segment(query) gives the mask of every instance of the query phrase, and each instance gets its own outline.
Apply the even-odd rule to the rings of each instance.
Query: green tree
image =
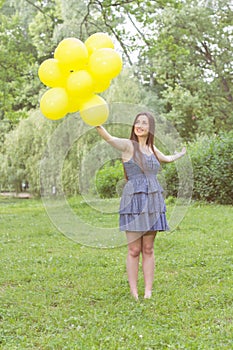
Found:
[[[213,7],[207,7],[202,3],[191,0],[184,2],[178,2],[168,1],[163,3],[159,11],[146,11],[147,15],[143,16],[139,7],[134,13],[138,21],[151,30],[147,36],[144,29],[141,33],[145,44],[141,49],[139,68],[143,67],[142,73],[152,86],[161,86],[160,95],[166,104],[166,117],[172,120],[183,137],[188,138],[192,137],[197,133],[208,133],[217,132],[222,129],[230,130],[232,126],[232,102],[233,102],[231,73],[232,69],[231,63],[232,51],[232,29],[231,25],[232,11],[228,1],[222,0],[216,1]]]
[[[44,88],[40,82],[37,73],[39,65],[44,59],[50,57],[56,44],[52,41],[54,27],[59,22],[59,18],[56,14],[57,8],[57,1],[40,1],[34,2],[23,0],[18,1],[14,0],[9,3],[5,2],[2,6],[0,14],[0,96],[1,100],[0,107],[0,119],[9,120],[12,125],[18,123],[20,119],[28,116],[28,111],[38,106],[38,98],[40,90]]]
[[[40,194],[39,168],[39,164],[50,136],[56,125],[56,124],[49,121],[42,117],[41,113],[35,112],[28,118],[21,120],[17,126],[10,132],[6,136],[4,144],[2,148],[2,161],[0,166],[1,180],[1,188],[8,188],[10,184],[15,191],[20,192],[22,181],[28,181],[30,186],[30,191],[36,194]]]
[[[31,80],[33,73],[35,60],[33,53],[35,53],[34,47],[28,41],[23,29],[20,24],[18,16],[14,15],[9,18],[1,13],[0,15],[1,19],[0,32],[0,91],[1,103],[0,107],[1,111],[1,119],[7,119],[14,123],[18,121],[22,116],[26,116],[25,110],[29,110],[35,106],[35,100],[33,97],[33,93],[24,88]]]
[[[46,59],[51,58],[57,45],[58,41],[54,36],[54,30],[64,22],[61,16],[60,0],[46,1],[42,1],[35,7],[35,4],[29,0],[25,0],[31,8],[37,8],[36,9],[36,13],[31,20],[28,25],[28,31],[32,42],[36,49],[37,55],[37,61],[39,64]]]
[[[231,130],[233,121],[232,112],[232,79],[231,75],[232,67],[232,28],[231,24],[232,14],[232,8],[227,0],[218,0],[214,2],[190,0],[183,1],[167,0],[145,1],[118,1],[113,3],[106,0],[100,1],[87,1],[88,11],[85,16],[85,28],[89,28],[90,22],[98,28],[97,23],[101,24],[103,28],[113,35],[121,47],[124,55],[124,63],[132,65],[137,54],[137,67],[134,71],[135,75],[142,85],[148,86],[152,93],[163,101],[166,117],[173,122],[182,136],[187,139],[193,138],[197,133],[206,133],[210,134],[222,130]]]

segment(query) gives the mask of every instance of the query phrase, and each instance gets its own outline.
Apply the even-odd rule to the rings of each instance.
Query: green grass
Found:
[[[155,242],[156,268],[153,298],[149,300],[143,300],[143,277],[141,271],[139,277],[139,303],[130,298],[125,266],[127,247],[108,249],[89,248],[75,243],[58,232],[49,219],[40,201],[32,200],[0,199],[0,350],[25,349],[97,350],[166,349],[232,349],[233,333],[233,315],[232,311],[233,299],[232,277],[233,267],[233,238],[232,207],[195,203],[191,205],[184,219],[174,233],[159,233]],[[98,218],[88,214],[88,208],[81,205],[81,200],[71,200],[77,212],[83,209],[83,218],[98,223]],[[111,219],[117,221],[117,215],[110,213]],[[108,203],[109,209],[114,204]],[[107,217],[103,223],[108,224]]]

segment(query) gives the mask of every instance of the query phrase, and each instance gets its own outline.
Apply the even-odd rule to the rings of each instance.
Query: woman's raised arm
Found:
[[[168,163],[173,162],[185,155],[186,151],[186,149],[187,148],[183,147],[181,152],[177,152],[173,155],[165,155],[161,152],[154,146],[154,150],[160,162]]]
[[[131,141],[128,139],[121,138],[115,137],[109,134],[103,126],[96,126],[96,129],[99,135],[107,142],[112,146],[122,152],[127,152],[132,146]]]

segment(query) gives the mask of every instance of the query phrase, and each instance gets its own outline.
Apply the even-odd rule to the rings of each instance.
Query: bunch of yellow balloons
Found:
[[[122,61],[121,57],[114,49],[114,45],[110,37],[105,33],[95,33],[89,37],[84,43],[80,40],[76,38],[66,38],[59,43],[54,54],[54,58],[46,59],[39,67],[38,74],[41,82],[51,88],[43,94],[40,103],[40,107],[43,115],[49,119],[56,120],[63,118],[68,113],[79,111],[81,116],[85,123],[94,126],[103,124],[107,120],[109,113],[108,105],[104,99],[97,94],[107,90],[111,83],[111,80],[119,74],[122,68]]]

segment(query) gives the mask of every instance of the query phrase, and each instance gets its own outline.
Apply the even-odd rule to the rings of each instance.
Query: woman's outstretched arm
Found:
[[[181,152],[177,152],[173,155],[165,155],[161,152],[154,146],[154,150],[160,162],[168,163],[173,162],[185,155],[186,151],[186,149],[187,148],[183,147]]]
[[[109,134],[103,126],[96,126],[96,129],[99,135],[107,142],[112,146],[122,152],[127,152],[132,146],[131,141],[128,139],[121,138],[115,137]]]

